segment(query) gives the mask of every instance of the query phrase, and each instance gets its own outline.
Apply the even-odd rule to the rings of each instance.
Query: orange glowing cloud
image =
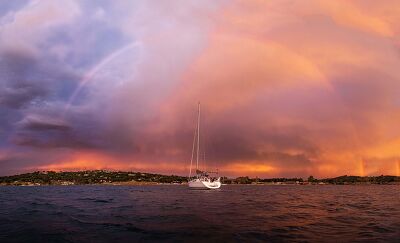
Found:
[[[272,175],[277,172],[277,168],[275,168],[264,163],[254,162],[248,161],[244,161],[242,162],[238,162],[225,167],[221,168],[221,171],[227,174],[233,175],[237,175],[239,176],[245,174],[250,176],[259,175],[269,176]]]
[[[390,37],[394,36],[395,32],[391,23],[390,19],[396,16],[393,15],[400,11],[400,6],[394,1],[384,1],[378,4],[371,1],[367,3],[360,1],[354,1],[354,2],[342,0],[343,1],[321,1],[317,2],[323,11],[329,13],[332,18],[340,24],[365,31],[375,33],[386,37]]]
[[[177,104],[188,102],[195,97],[205,103],[208,110],[211,114],[210,122],[216,122],[222,117],[235,125],[253,127],[242,132],[246,133],[252,130],[261,133],[276,130],[284,130],[292,126],[302,127],[308,130],[306,135],[309,141],[318,147],[318,154],[306,155],[313,163],[308,166],[300,165],[294,169],[301,173],[312,173],[324,176],[347,174],[369,175],[383,173],[396,174],[399,146],[390,141],[400,135],[396,125],[399,121],[399,109],[391,103],[395,97],[392,91],[400,79],[400,74],[397,69],[400,64],[399,56],[393,53],[394,43],[385,38],[393,37],[396,30],[396,13],[400,14],[398,3],[388,1],[379,8],[367,8],[374,3],[339,1],[311,1],[306,4],[301,4],[285,1],[236,1],[222,11],[214,32],[210,33],[209,44],[185,73],[182,89],[173,98]],[[279,169],[279,162],[257,162],[239,160],[228,165],[240,173],[267,172],[266,168],[275,168],[271,172],[277,174],[292,171],[285,163]],[[264,153],[275,149],[262,141],[258,141],[254,150]],[[279,148],[279,151],[289,154],[303,154],[302,149],[291,148],[287,149]],[[385,84],[378,84],[378,78],[388,76]],[[389,15],[385,15],[388,6],[394,6]],[[374,77],[366,74],[372,70]],[[367,95],[376,96],[368,100]],[[373,158],[389,158],[385,160]],[[390,112],[390,118],[386,118]]]

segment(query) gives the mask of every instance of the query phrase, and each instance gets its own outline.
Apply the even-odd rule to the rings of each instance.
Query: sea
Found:
[[[400,242],[400,185],[323,185],[305,186],[285,185],[277,186],[255,185],[227,185],[218,190],[191,190],[184,185],[113,186],[109,185],[87,185],[83,186],[34,186],[30,187],[0,186],[0,242],[160,242],[396,242]]]

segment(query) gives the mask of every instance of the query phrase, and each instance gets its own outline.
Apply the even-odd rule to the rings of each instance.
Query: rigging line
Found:
[[[195,144],[196,140],[196,136],[197,128],[195,128],[194,131],[193,143],[192,150],[191,159],[190,166],[189,175],[189,179],[191,178],[192,168],[193,160],[194,156]]]
[[[198,104],[198,113],[197,130],[197,151],[196,166],[196,170],[198,170],[199,157],[200,141],[200,101]]]
[[[204,171],[207,171],[206,157],[206,151],[208,147],[207,146],[207,131],[206,126],[203,126],[202,129],[202,144],[201,142],[203,149],[203,161]],[[205,118],[204,113],[203,111],[202,121],[203,119],[203,124],[206,124],[206,116]]]

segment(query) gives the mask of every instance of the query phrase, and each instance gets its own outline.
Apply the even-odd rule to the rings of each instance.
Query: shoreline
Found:
[[[168,185],[185,185],[188,183],[177,184],[179,183],[166,183],[146,182],[120,182],[116,183],[101,183],[81,184],[76,184],[72,183],[68,184],[0,184],[0,188],[2,186],[13,186],[20,187],[20,186],[24,187],[28,186],[29,187],[52,186],[147,186]]]
[[[168,183],[146,182],[118,182],[114,183],[104,183],[82,184],[76,184],[70,183],[72,184],[0,184],[0,187],[8,187],[6,186],[15,187],[31,187],[54,186],[166,186],[164,185],[173,186],[186,186],[188,183]],[[306,184],[302,185],[298,184],[224,184],[221,186],[366,186],[377,185],[377,186],[392,185],[390,186],[396,185],[400,186],[400,183],[388,183],[384,184],[372,183],[360,183],[358,184]]]
[[[68,172],[40,171],[10,176],[4,176],[0,177],[0,186],[8,185],[21,186],[61,185],[63,186],[72,185],[118,185],[137,186],[160,185],[183,185],[187,184],[188,178],[184,176],[155,174],[149,173],[126,171],[120,171],[91,170],[87,171]],[[383,175],[379,176],[349,176],[345,175],[332,178],[327,178],[317,179],[310,175],[308,179],[300,178],[252,178],[245,176],[234,178],[221,177],[221,181],[223,185],[258,185],[267,186],[306,185],[369,185],[373,184],[380,185],[400,185],[400,176]]]

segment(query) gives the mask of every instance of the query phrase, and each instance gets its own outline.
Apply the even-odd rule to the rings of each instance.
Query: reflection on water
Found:
[[[186,186],[166,185],[164,186],[53,186],[31,187],[0,187],[0,242],[68,242],[167,241],[172,242],[181,241],[206,241],[210,242],[223,241],[239,242],[243,241],[326,242],[351,242],[355,241],[388,242],[400,242],[400,185],[338,186],[223,186],[222,190],[208,191],[189,190]]]

